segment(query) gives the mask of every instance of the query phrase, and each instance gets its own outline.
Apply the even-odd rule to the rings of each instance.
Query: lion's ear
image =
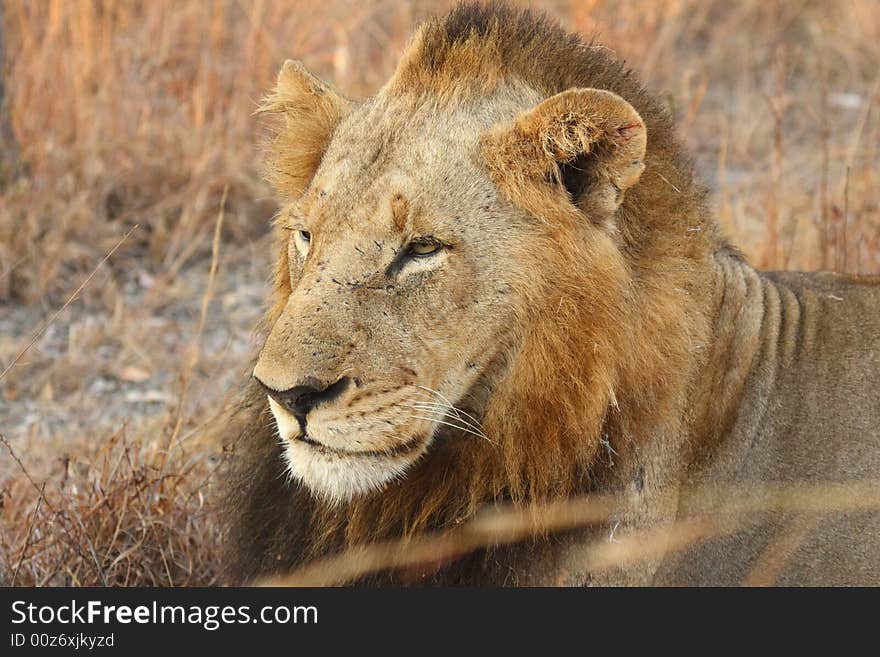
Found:
[[[272,114],[279,118],[272,135],[265,145],[264,164],[265,175],[268,181],[283,198],[292,199],[300,196],[308,185],[318,167],[337,125],[350,110],[352,103],[333,87],[312,74],[299,62],[287,59],[278,75],[276,87],[261,103],[258,112]]]
[[[647,139],[644,123],[634,108],[617,94],[597,89],[570,89],[547,99],[510,122],[495,126],[482,139],[482,153],[496,182],[508,196],[539,216],[545,217],[555,209],[571,209],[576,206],[595,222],[606,225],[611,222],[627,190],[637,182],[643,170]]]

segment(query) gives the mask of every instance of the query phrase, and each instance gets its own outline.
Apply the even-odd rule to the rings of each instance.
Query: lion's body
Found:
[[[744,581],[880,583],[880,519],[876,506],[843,513],[840,504],[813,508],[779,492],[779,486],[875,481],[880,465],[880,287],[877,280],[824,274],[757,274],[723,239],[666,113],[604,48],[592,48],[528,12],[466,6],[420,30],[392,79],[376,97],[355,105],[292,63],[286,66],[266,107],[285,120],[270,148],[270,179],[289,204],[285,212],[269,335],[236,424],[238,465],[232,479],[228,568],[233,581],[278,574],[348,547],[457,527],[489,504],[543,504],[597,493],[617,500],[611,516],[585,527],[484,549],[423,575],[426,582],[465,584],[735,583]],[[614,567],[598,560],[596,547],[642,533],[648,553]],[[650,535],[672,525],[706,540],[682,553]],[[752,503],[750,513],[731,514],[730,501]],[[710,496],[720,485],[731,494],[720,501]],[[426,255],[408,256],[415,243]]]
[[[855,277],[835,274],[757,273],[740,264],[741,275],[728,276],[724,289],[729,310],[722,310],[720,322],[736,328],[736,346],[720,343],[719,362],[710,370],[726,373],[725,385],[710,384],[707,388],[720,398],[736,394],[738,377],[742,377],[742,393],[730,417],[716,425],[717,437],[709,425],[694,436],[698,449],[682,483],[686,487],[733,485],[747,491],[780,484],[792,486],[877,482],[880,464],[880,277]],[[658,574],[659,583],[736,584],[772,557],[772,547],[793,539],[789,550],[773,568],[777,584],[880,584],[880,515],[875,507],[862,508],[857,491],[852,491],[851,512],[783,514],[708,542],[700,551],[691,551]],[[688,504],[682,504],[679,514],[689,515]]]

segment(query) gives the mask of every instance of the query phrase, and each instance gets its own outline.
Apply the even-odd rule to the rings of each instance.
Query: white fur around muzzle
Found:
[[[330,502],[341,503],[378,490],[390,482],[402,476],[419,455],[390,456],[338,454],[324,451],[299,439],[300,429],[298,421],[270,397],[269,404],[277,425],[279,437],[285,449],[284,456],[290,477],[304,485],[316,495]]]

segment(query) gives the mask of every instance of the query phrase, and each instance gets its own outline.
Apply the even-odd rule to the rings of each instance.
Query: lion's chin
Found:
[[[341,453],[301,438],[286,441],[285,457],[290,477],[306,486],[312,493],[328,502],[337,504],[347,502],[359,496],[377,492],[389,483],[402,477],[411,466],[420,458],[427,448],[427,441],[413,441],[407,448],[387,454],[374,452],[356,453]]]

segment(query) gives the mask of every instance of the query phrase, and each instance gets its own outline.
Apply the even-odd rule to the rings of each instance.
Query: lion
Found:
[[[875,506],[827,510],[777,504],[764,487],[876,481],[880,454],[880,279],[825,273],[761,273],[724,236],[666,110],[607,48],[586,43],[543,15],[499,5],[464,5],[420,27],[388,82],[371,99],[353,101],[294,61],[286,62],[260,110],[278,119],[266,147],[266,173],[281,202],[276,227],[279,247],[264,340],[237,424],[228,428],[234,447],[225,566],[230,582],[246,582],[277,575],[353,547],[449,530],[498,505],[532,509],[561,500],[612,496],[614,513],[598,522],[489,545],[415,573],[390,569],[353,580],[363,584],[427,583],[477,585],[736,584],[787,547],[770,580],[779,584],[880,584],[880,517]],[[651,557],[600,569],[584,555],[585,547],[685,521],[696,511],[724,526],[724,505],[742,496],[766,501],[757,516],[679,550],[655,550]],[[732,490],[707,502],[692,490]]]

